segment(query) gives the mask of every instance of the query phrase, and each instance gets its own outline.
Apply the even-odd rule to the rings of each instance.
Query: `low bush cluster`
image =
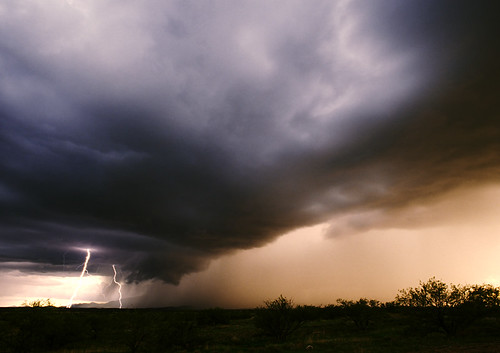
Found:
[[[441,337],[454,340],[458,337],[485,337],[497,348],[500,344],[500,289],[489,285],[450,285],[432,278],[416,287],[401,290],[393,302],[382,303],[364,298],[355,301],[339,299],[336,304],[324,306],[296,305],[292,300],[280,295],[277,299],[265,301],[263,306],[254,309],[228,310],[218,308],[203,310],[134,309],[69,309],[52,307],[50,301],[33,301],[20,308],[0,308],[0,353],[54,352],[73,353],[97,351],[138,353],[143,352],[202,352],[259,351],[263,347],[272,347],[271,351],[282,352],[302,351],[307,347],[320,347],[324,352],[351,351],[406,351],[405,342],[411,341],[413,352],[416,344]],[[369,344],[376,341],[377,350],[369,350]],[[394,342],[401,342],[402,348],[393,348]],[[476,351],[489,351],[484,347]]]
[[[459,332],[464,330],[476,321],[499,310],[500,306],[500,289],[491,285],[449,285],[433,277],[426,282],[421,282],[418,287],[400,290],[393,304],[412,310],[414,316],[429,324],[443,331],[448,335],[455,335]]]
[[[264,334],[272,337],[279,341],[283,341],[301,327],[305,321],[305,311],[303,308],[295,306],[292,300],[284,297],[281,294],[277,299],[273,300],[265,301],[265,306],[257,309],[255,320],[256,327]]]

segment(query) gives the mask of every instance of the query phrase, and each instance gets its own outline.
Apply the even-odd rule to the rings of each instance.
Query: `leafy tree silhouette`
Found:
[[[38,299],[31,301],[28,302],[26,299],[22,304],[23,307],[30,307],[34,308],[47,307],[54,307],[54,305],[51,299],[49,298],[47,299]]]
[[[413,308],[418,308],[426,320],[430,320],[448,335],[455,335],[458,331],[467,327],[475,321],[482,317],[490,311],[500,306],[500,289],[489,285],[449,285],[433,277],[426,282],[420,282],[419,287],[400,290],[395,300],[396,305]]]
[[[284,341],[293,333],[302,326],[305,320],[301,307],[295,306],[292,300],[280,295],[277,299],[265,301],[263,307],[258,307],[255,318],[255,326],[263,332],[264,334],[272,337],[279,341]]]
[[[369,300],[365,298],[361,298],[355,302],[350,300],[338,299],[337,302],[341,307],[344,314],[354,323],[357,328],[361,330],[365,330],[373,324],[375,318],[379,311],[381,304],[378,300]]]

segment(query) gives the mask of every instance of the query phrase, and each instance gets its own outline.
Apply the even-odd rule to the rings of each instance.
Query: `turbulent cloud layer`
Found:
[[[353,214],[352,223],[386,221],[388,214],[416,202],[424,202],[445,191],[474,183],[498,181],[500,174],[499,49],[495,2],[441,1],[289,1],[285,2],[177,1],[34,1],[4,1],[0,6],[0,258],[6,267],[15,262],[32,262],[32,270],[50,271],[81,261],[83,248],[93,248],[95,272],[100,264],[121,263],[132,281],[156,278],[175,283],[185,274],[204,268],[210,259],[233,250],[260,246],[296,227],[325,222],[340,214]]]

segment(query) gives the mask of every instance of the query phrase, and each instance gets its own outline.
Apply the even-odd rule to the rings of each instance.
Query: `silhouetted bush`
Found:
[[[303,320],[307,321],[311,321],[323,319],[325,316],[324,308],[310,305],[305,305],[303,306],[298,306],[297,308],[301,313]]]
[[[304,311],[301,307],[296,307],[291,299],[288,299],[280,295],[277,299],[264,302],[264,307],[257,307],[255,319],[255,326],[264,334],[280,341],[283,341],[298,329],[301,327],[305,320]]]
[[[54,307],[54,305],[50,298],[46,299],[38,299],[31,301],[29,301],[25,300],[22,304],[23,307],[30,307],[34,308],[47,307]]]
[[[326,306],[323,309],[324,313],[324,317],[327,319],[332,319],[330,320],[336,319],[343,315],[342,307],[338,305],[331,304]]]
[[[366,330],[373,324],[375,319],[380,313],[381,303],[375,300],[369,300],[365,298],[362,298],[355,302],[348,300],[338,299],[337,301],[342,310],[342,313],[352,321],[358,329],[362,330]]]
[[[395,300],[395,304],[405,307],[416,308],[415,315],[419,317],[425,324],[432,324],[439,329],[443,331],[448,335],[453,335],[471,325],[472,323],[497,309],[500,304],[500,289],[489,285],[449,285],[433,277],[426,282],[420,282],[420,287],[404,289],[400,291]]]

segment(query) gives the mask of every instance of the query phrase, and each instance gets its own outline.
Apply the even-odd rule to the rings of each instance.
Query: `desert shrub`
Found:
[[[444,332],[448,335],[453,335],[469,326],[474,322],[500,307],[500,289],[489,285],[449,285],[433,277],[426,282],[420,282],[419,287],[400,290],[395,300],[395,304],[405,307],[419,309],[415,311],[417,317],[427,324],[431,324]]]
[[[313,321],[323,319],[325,315],[324,310],[324,308],[316,306],[310,305],[304,305],[302,306],[298,306],[297,308],[301,313],[302,318],[306,321]]]
[[[255,318],[255,326],[265,335],[272,337],[277,340],[283,341],[304,324],[304,312],[301,307],[296,307],[291,299],[287,299],[281,295],[277,299],[264,302],[264,306],[257,308]]]
[[[29,301],[25,300],[22,304],[23,307],[42,308],[40,307],[54,307],[54,305],[51,299],[49,298],[47,299],[38,299],[31,301]]]
[[[375,300],[369,300],[365,298],[362,298],[355,302],[348,300],[338,299],[337,302],[342,310],[342,313],[352,321],[358,329],[365,330],[372,326],[376,317],[380,314],[381,303]]]
[[[342,307],[338,305],[330,304],[323,308],[324,314],[323,314],[326,319],[332,319],[330,320],[336,319],[343,315]]]

